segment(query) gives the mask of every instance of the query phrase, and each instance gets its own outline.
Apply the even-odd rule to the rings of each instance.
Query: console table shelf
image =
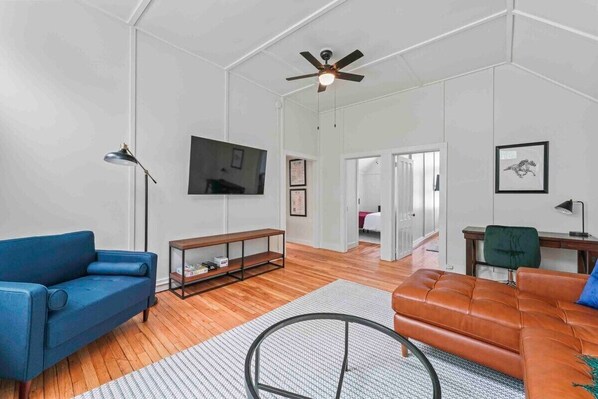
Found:
[[[170,269],[169,290],[182,299],[199,294],[215,287],[190,293],[185,292],[189,285],[200,283],[205,281],[227,276],[235,278],[235,282],[245,280],[245,271],[252,268],[269,264],[276,267],[270,271],[285,267],[285,230],[264,229],[259,230],[219,235],[202,237],[171,241],[169,245],[169,265]],[[226,256],[229,257],[229,244],[241,242],[241,258],[230,259],[227,267],[220,268],[201,274],[193,276],[184,276],[173,270],[172,257],[172,250],[181,250],[181,264],[185,265],[185,252],[188,250],[221,245],[226,245]],[[268,242],[267,251],[245,256],[245,242],[254,239],[266,238]],[[275,236],[282,236],[282,253],[270,251],[270,238]],[[281,259],[281,264],[273,262]],[[231,284],[227,283],[219,286]]]

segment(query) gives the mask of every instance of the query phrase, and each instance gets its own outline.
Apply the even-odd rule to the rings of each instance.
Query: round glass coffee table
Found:
[[[311,321],[339,321],[344,322],[344,353],[336,390],[336,399],[341,397],[345,375],[349,370],[349,326],[354,324],[366,327],[389,337],[402,344],[418,359],[430,378],[432,388],[431,399],[441,399],[441,389],[438,377],[432,365],[423,353],[411,342],[393,330],[373,321],[350,315],[333,313],[313,313],[293,317],[283,320],[269,327],[258,336],[251,345],[245,360],[245,386],[248,399],[261,399],[260,392],[266,392],[275,396],[297,399],[310,399],[309,397],[267,384],[260,382],[261,361],[260,356],[260,350],[263,343],[268,341],[267,338],[276,332],[290,326]],[[284,347],[277,344],[276,348],[280,351],[284,351]],[[285,344],[292,345],[293,343],[285,340]],[[400,349],[397,345],[397,354]]]

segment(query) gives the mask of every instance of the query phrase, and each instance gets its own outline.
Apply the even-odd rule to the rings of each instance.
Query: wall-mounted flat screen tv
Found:
[[[223,194],[254,195],[264,193],[267,151],[255,148],[214,140],[192,136],[191,141],[189,179],[188,194],[198,195]]]

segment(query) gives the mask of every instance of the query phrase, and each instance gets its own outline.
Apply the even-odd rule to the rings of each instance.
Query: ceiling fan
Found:
[[[321,58],[326,62],[323,64],[319,61],[308,51],[304,51],[300,53],[305,59],[318,69],[318,73],[297,76],[286,78],[287,81],[291,81],[305,78],[318,77],[319,84],[318,87],[318,93],[325,91],[327,86],[333,83],[335,79],[347,80],[356,82],[360,82],[365,76],[339,71],[343,68],[364,56],[362,52],[357,49],[334,64],[330,65],[328,63],[333,54],[332,50],[328,49],[323,49],[320,53]]]

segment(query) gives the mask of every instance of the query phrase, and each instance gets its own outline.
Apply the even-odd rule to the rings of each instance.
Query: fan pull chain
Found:
[[[336,129],[336,116],[337,118],[336,111],[336,84],[334,87],[334,126]]]
[[[320,128],[320,118],[319,120],[320,112],[320,95],[321,94],[317,93],[317,110],[318,124],[317,129],[319,132]]]

